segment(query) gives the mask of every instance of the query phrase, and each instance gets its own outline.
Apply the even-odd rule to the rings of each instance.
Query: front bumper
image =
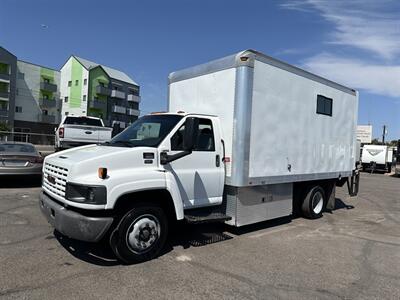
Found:
[[[68,209],[54,201],[42,191],[39,197],[39,205],[42,212],[50,224],[59,232],[71,238],[89,242],[96,242],[101,239],[110,227],[113,221],[113,217],[89,217]]]

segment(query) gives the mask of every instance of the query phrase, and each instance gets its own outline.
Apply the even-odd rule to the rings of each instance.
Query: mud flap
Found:
[[[354,170],[352,176],[347,178],[347,184],[349,195],[352,197],[357,196],[359,189],[360,174],[359,170]]]
[[[326,208],[327,211],[331,211],[335,209],[335,199],[336,185],[334,181],[330,186],[326,188],[326,195],[327,199]]]

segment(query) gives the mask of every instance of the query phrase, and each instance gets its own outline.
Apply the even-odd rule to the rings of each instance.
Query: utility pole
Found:
[[[382,144],[385,144],[385,135],[387,134],[386,129],[386,125],[383,125],[382,141]]]

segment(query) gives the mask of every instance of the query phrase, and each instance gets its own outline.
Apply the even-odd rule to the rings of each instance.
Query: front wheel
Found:
[[[168,233],[168,220],[162,208],[155,206],[139,206],[131,210],[123,216],[119,224],[110,237],[110,245],[115,254],[119,259],[128,264],[141,262],[149,260],[159,255],[165,244]]]

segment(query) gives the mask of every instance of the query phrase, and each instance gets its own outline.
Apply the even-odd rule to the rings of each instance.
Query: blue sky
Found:
[[[373,136],[380,138],[383,124],[388,126],[388,139],[400,139],[400,1],[380,0],[325,1],[321,0],[287,1],[241,1],[205,0],[197,1],[185,0],[107,1],[1,0],[2,16],[0,20],[0,44],[21,59],[59,69],[71,53],[124,71],[142,86],[142,98],[141,109],[145,112],[165,110],[167,95],[167,77],[170,72],[228,55],[241,50],[252,48],[356,89],[360,90],[359,124],[373,124]]]

